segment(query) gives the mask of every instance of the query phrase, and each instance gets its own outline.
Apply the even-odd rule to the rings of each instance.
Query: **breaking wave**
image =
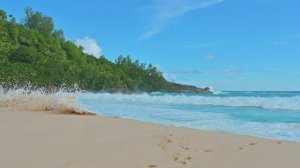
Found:
[[[100,94],[86,93],[79,95],[85,99],[90,99],[99,100],[99,102],[113,101],[120,102],[144,103],[163,104],[171,104],[177,105],[175,104],[188,105],[213,105],[218,106],[241,107],[251,107],[267,109],[278,110],[300,110],[300,96],[286,97],[246,97],[242,96],[230,97],[205,96],[195,95],[178,95],[162,94],[158,95],[154,94],[148,95],[150,94],[136,94],[130,95],[120,94],[98,93]]]
[[[300,141],[300,98],[299,93],[291,94],[292,93],[284,94],[284,96],[288,95],[291,97],[282,97],[281,93],[273,97],[274,93],[264,94],[266,93],[234,93],[230,92],[224,95],[179,94],[166,94],[162,93],[142,94],[134,94],[130,95],[120,94],[98,93],[80,93],[79,98],[79,102],[89,110],[105,116],[113,116],[128,119],[132,119],[168,125],[181,126],[203,130],[234,133],[244,135],[248,135],[279,140]],[[256,94],[256,97],[247,96]]]
[[[71,91],[63,88],[50,92],[46,89],[19,88],[5,89],[0,87],[0,111],[50,111],[71,114],[95,114],[93,113],[87,113],[85,109],[102,115],[119,117],[129,119],[133,119],[168,125],[181,126],[198,129],[235,133],[245,135],[250,135],[267,138],[282,140],[299,141],[300,137],[299,125],[300,99],[299,93],[293,94],[288,93],[289,97],[283,97],[281,93],[276,96],[272,96],[259,93],[251,93],[251,95],[256,94],[258,96],[247,96],[250,94],[241,94],[246,96],[240,96],[240,93],[229,93],[217,95],[183,94],[166,94],[162,93],[142,94],[123,94],[95,93],[83,92],[79,90]],[[251,109],[242,107],[252,107]],[[285,110],[283,112],[276,110]]]
[[[62,88],[56,89],[56,92],[50,92],[46,89],[40,88],[42,89],[32,89],[32,87],[15,88],[7,89],[0,86],[0,107],[2,111],[51,111],[60,112],[66,114],[90,114],[84,111],[82,107],[79,107],[77,101],[77,96],[80,91],[69,92],[68,89]]]

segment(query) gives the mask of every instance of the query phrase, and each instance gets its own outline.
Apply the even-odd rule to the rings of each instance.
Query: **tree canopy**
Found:
[[[151,64],[141,63],[137,60],[132,60],[131,56],[119,56],[113,63],[103,56],[97,58],[83,52],[83,47],[77,46],[71,41],[65,40],[63,31],[55,29],[53,21],[51,17],[45,16],[42,12],[35,11],[31,8],[26,8],[23,23],[17,23],[15,17],[9,14],[9,20],[4,10],[0,10],[0,84],[7,87],[12,86],[22,86],[29,83],[36,87],[53,88],[63,86],[72,86],[76,83],[81,89],[93,91],[114,91],[135,92],[140,91],[145,92],[162,91],[176,91],[181,85],[168,82],[157,68]]]

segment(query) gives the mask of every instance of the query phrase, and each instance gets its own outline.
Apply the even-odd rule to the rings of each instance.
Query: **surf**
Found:
[[[92,93],[86,93],[79,96],[88,99],[95,99],[101,101],[114,101],[118,102],[124,101],[122,102],[142,103],[157,104],[174,105],[178,104],[185,105],[210,105],[217,106],[240,107],[251,107],[267,109],[280,110],[296,110],[294,111],[300,110],[300,96],[284,97],[275,96],[275,97],[243,96],[236,96],[234,97],[229,95],[227,92],[226,97],[216,96],[210,96],[187,94],[165,94],[161,93],[149,94],[143,93],[145,94],[121,94],[99,93],[98,94]]]
[[[80,114],[84,115],[89,114],[93,114],[88,112],[82,107],[80,107],[77,101],[79,91],[75,89],[71,92],[69,88],[65,88],[63,87],[55,89],[55,91],[49,91],[49,89],[43,88],[34,88],[29,86],[27,87],[14,87],[8,88],[0,87],[0,106],[1,110],[6,111],[52,111],[67,114]]]

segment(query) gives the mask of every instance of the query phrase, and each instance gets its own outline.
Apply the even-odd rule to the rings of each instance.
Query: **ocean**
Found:
[[[300,92],[279,92],[261,91],[257,92],[243,91],[230,91],[216,92],[213,94],[167,94],[163,93],[139,94],[120,94],[79,92],[68,92],[63,89],[58,92],[50,94],[46,91],[42,89],[33,91],[25,88],[6,90],[0,87],[0,106],[1,110],[13,111],[15,109],[20,109],[24,111],[40,111],[45,109],[59,111],[66,109],[71,109],[89,111],[105,116],[117,117],[127,119],[131,119],[153,123],[167,125],[180,126],[202,130],[247,135],[277,140],[295,141],[300,142]]]
[[[133,94],[129,95],[125,94],[93,93],[78,93],[78,105],[89,111],[97,113],[104,116],[112,116],[127,119],[131,119],[166,125],[180,126],[202,130],[239,134],[278,140],[296,141],[300,143],[300,92],[248,91],[225,91],[212,94],[168,94],[162,93],[140,94]]]

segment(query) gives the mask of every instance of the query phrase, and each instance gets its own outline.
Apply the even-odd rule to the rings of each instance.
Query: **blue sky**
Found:
[[[0,7],[20,19],[24,16],[24,8],[28,6],[49,16],[53,17],[56,27],[64,30],[66,38],[86,47],[87,52],[98,54],[104,54],[108,59],[113,60],[119,55],[130,55],[134,58],[158,66],[168,80],[176,82],[201,86],[212,86],[217,90],[300,90],[300,1],[294,0],[253,0],[249,1],[241,0],[132,0],[128,1],[120,0],[63,0],[40,1],[36,0],[11,0],[9,1],[2,1]]]

